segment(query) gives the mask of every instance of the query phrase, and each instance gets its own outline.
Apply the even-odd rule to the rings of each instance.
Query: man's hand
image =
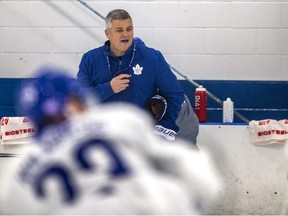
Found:
[[[110,82],[111,87],[114,93],[118,93],[126,89],[129,85],[130,80],[128,79],[132,76],[128,74],[120,74],[120,75],[113,78]]]

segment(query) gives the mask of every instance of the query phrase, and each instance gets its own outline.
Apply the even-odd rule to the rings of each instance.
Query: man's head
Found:
[[[23,83],[18,94],[19,114],[27,116],[31,119],[37,129],[40,130],[48,125],[55,124],[59,123],[65,120],[67,116],[75,113],[83,111],[84,107],[84,98],[83,90],[76,80],[72,79],[66,72],[58,69],[53,69],[47,68],[41,70],[36,73],[35,79]]]
[[[112,53],[116,56],[121,56],[125,54],[125,53],[131,45],[133,41],[134,34],[132,18],[130,16],[128,12],[122,9],[116,9],[109,12],[105,19],[106,27],[105,33],[110,42],[110,49]]]

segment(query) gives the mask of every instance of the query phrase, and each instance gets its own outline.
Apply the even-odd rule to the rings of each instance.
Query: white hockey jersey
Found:
[[[189,214],[197,214],[215,197],[220,189],[219,178],[215,172],[210,166],[206,157],[200,153],[194,151],[190,145],[179,141],[169,142],[152,134],[153,126],[152,121],[149,116],[136,108],[127,105],[107,104],[98,107],[90,111],[73,118],[61,124],[45,129],[41,135],[35,139],[35,143],[16,161],[15,165],[7,169],[6,184],[1,187],[0,202],[0,213],[5,214],[103,214]]]

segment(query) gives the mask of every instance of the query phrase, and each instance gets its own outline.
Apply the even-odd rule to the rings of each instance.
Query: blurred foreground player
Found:
[[[219,189],[218,177],[209,165],[205,156],[194,151],[188,144],[177,141],[171,143],[152,134],[153,124],[151,118],[143,111],[129,105],[119,104],[95,105],[91,108],[91,98],[84,92],[79,91],[80,87],[69,77],[59,70],[46,69],[41,71],[32,82],[23,85],[20,95],[20,106],[33,122],[37,131],[33,144],[21,157],[14,166],[7,168],[6,183],[0,190],[0,206],[2,214],[102,214],[179,214],[197,214],[203,212],[216,196]]]

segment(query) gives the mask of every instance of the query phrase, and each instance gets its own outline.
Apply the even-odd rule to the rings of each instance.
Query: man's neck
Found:
[[[120,50],[118,50],[111,48],[111,47],[110,45],[110,50],[112,54],[116,57],[121,57],[125,55],[125,52],[124,52]]]

